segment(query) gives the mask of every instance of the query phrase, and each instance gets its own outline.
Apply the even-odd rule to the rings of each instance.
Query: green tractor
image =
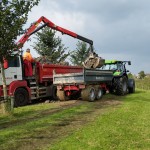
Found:
[[[131,61],[126,61],[110,60],[105,60],[105,65],[104,65],[100,68],[103,70],[112,70],[113,72],[113,77],[114,75],[112,82],[112,83],[109,87],[110,94],[111,93],[113,93],[117,95],[124,95],[128,93],[134,93],[135,91],[135,80],[133,79],[128,79],[127,71],[128,73],[129,71],[130,70],[126,70],[126,66],[125,66],[128,62],[128,65],[131,65]]]

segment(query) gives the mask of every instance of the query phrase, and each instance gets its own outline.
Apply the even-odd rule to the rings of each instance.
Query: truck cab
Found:
[[[24,73],[23,73],[22,56],[11,56],[9,59],[4,61],[5,76],[6,80],[6,85],[10,85],[10,84],[12,81],[23,80],[23,77]],[[0,74],[0,87],[2,84],[1,71]]]

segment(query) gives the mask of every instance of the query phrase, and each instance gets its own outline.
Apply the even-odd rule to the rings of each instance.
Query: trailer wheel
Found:
[[[57,90],[57,95],[59,100],[61,101],[65,101],[69,100],[69,97],[65,95],[65,92],[61,90]]]
[[[86,100],[92,102],[96,99],[96,92],[94,88],[93,87],[89,87],[84,89],[81,91],[81,96],[83,100]]]
[[[96,94],[96,99],[99,100],[102,98],[103,94],[103,90],[100,88],[98,88]]]
[[[27,91],[23,88],[20,88],[15,91],[14,99],[15,97],[14,102],[14,107],[22,106],[27,105],[29,99],[29,95]]]

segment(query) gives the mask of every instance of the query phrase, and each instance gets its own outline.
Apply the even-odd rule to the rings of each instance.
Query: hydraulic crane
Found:
[[[90,46],[90,51],[89,55],[86,60],[82,63],[84,67],[89,69],[93,68],[102,67],[100,66],[104,65],[104,59],[101,59],[101,57],[97,57],[99,56],[94,52],[93,47],[93,41],[89,39],[75,33],[66,29],[56,25],[45,17],[43,16],[39,18],[36,22],[32,23],[30,27],[28,28],[26,32],[21,38],[18,42],[17,45],[20,47],[24,46],[23,45],[28,39],[31,35],[38,31],[46,26],[47,26],[53,29],[62,33],[62,34],[66,34],[72,37],[76,38],[89,44]],[[39,27],[38,26],[41,22],[45,23]]]

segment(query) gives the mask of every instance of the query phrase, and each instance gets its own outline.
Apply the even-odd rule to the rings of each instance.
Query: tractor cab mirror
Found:
[[[5,58],[3,62],[4,69],[7,69],[8,67],[8,62]]]
[[[126,72],[131,72],[128,70],[126,70]]]
[[[131,65],[131,61],[128,61],[128,65]]]

